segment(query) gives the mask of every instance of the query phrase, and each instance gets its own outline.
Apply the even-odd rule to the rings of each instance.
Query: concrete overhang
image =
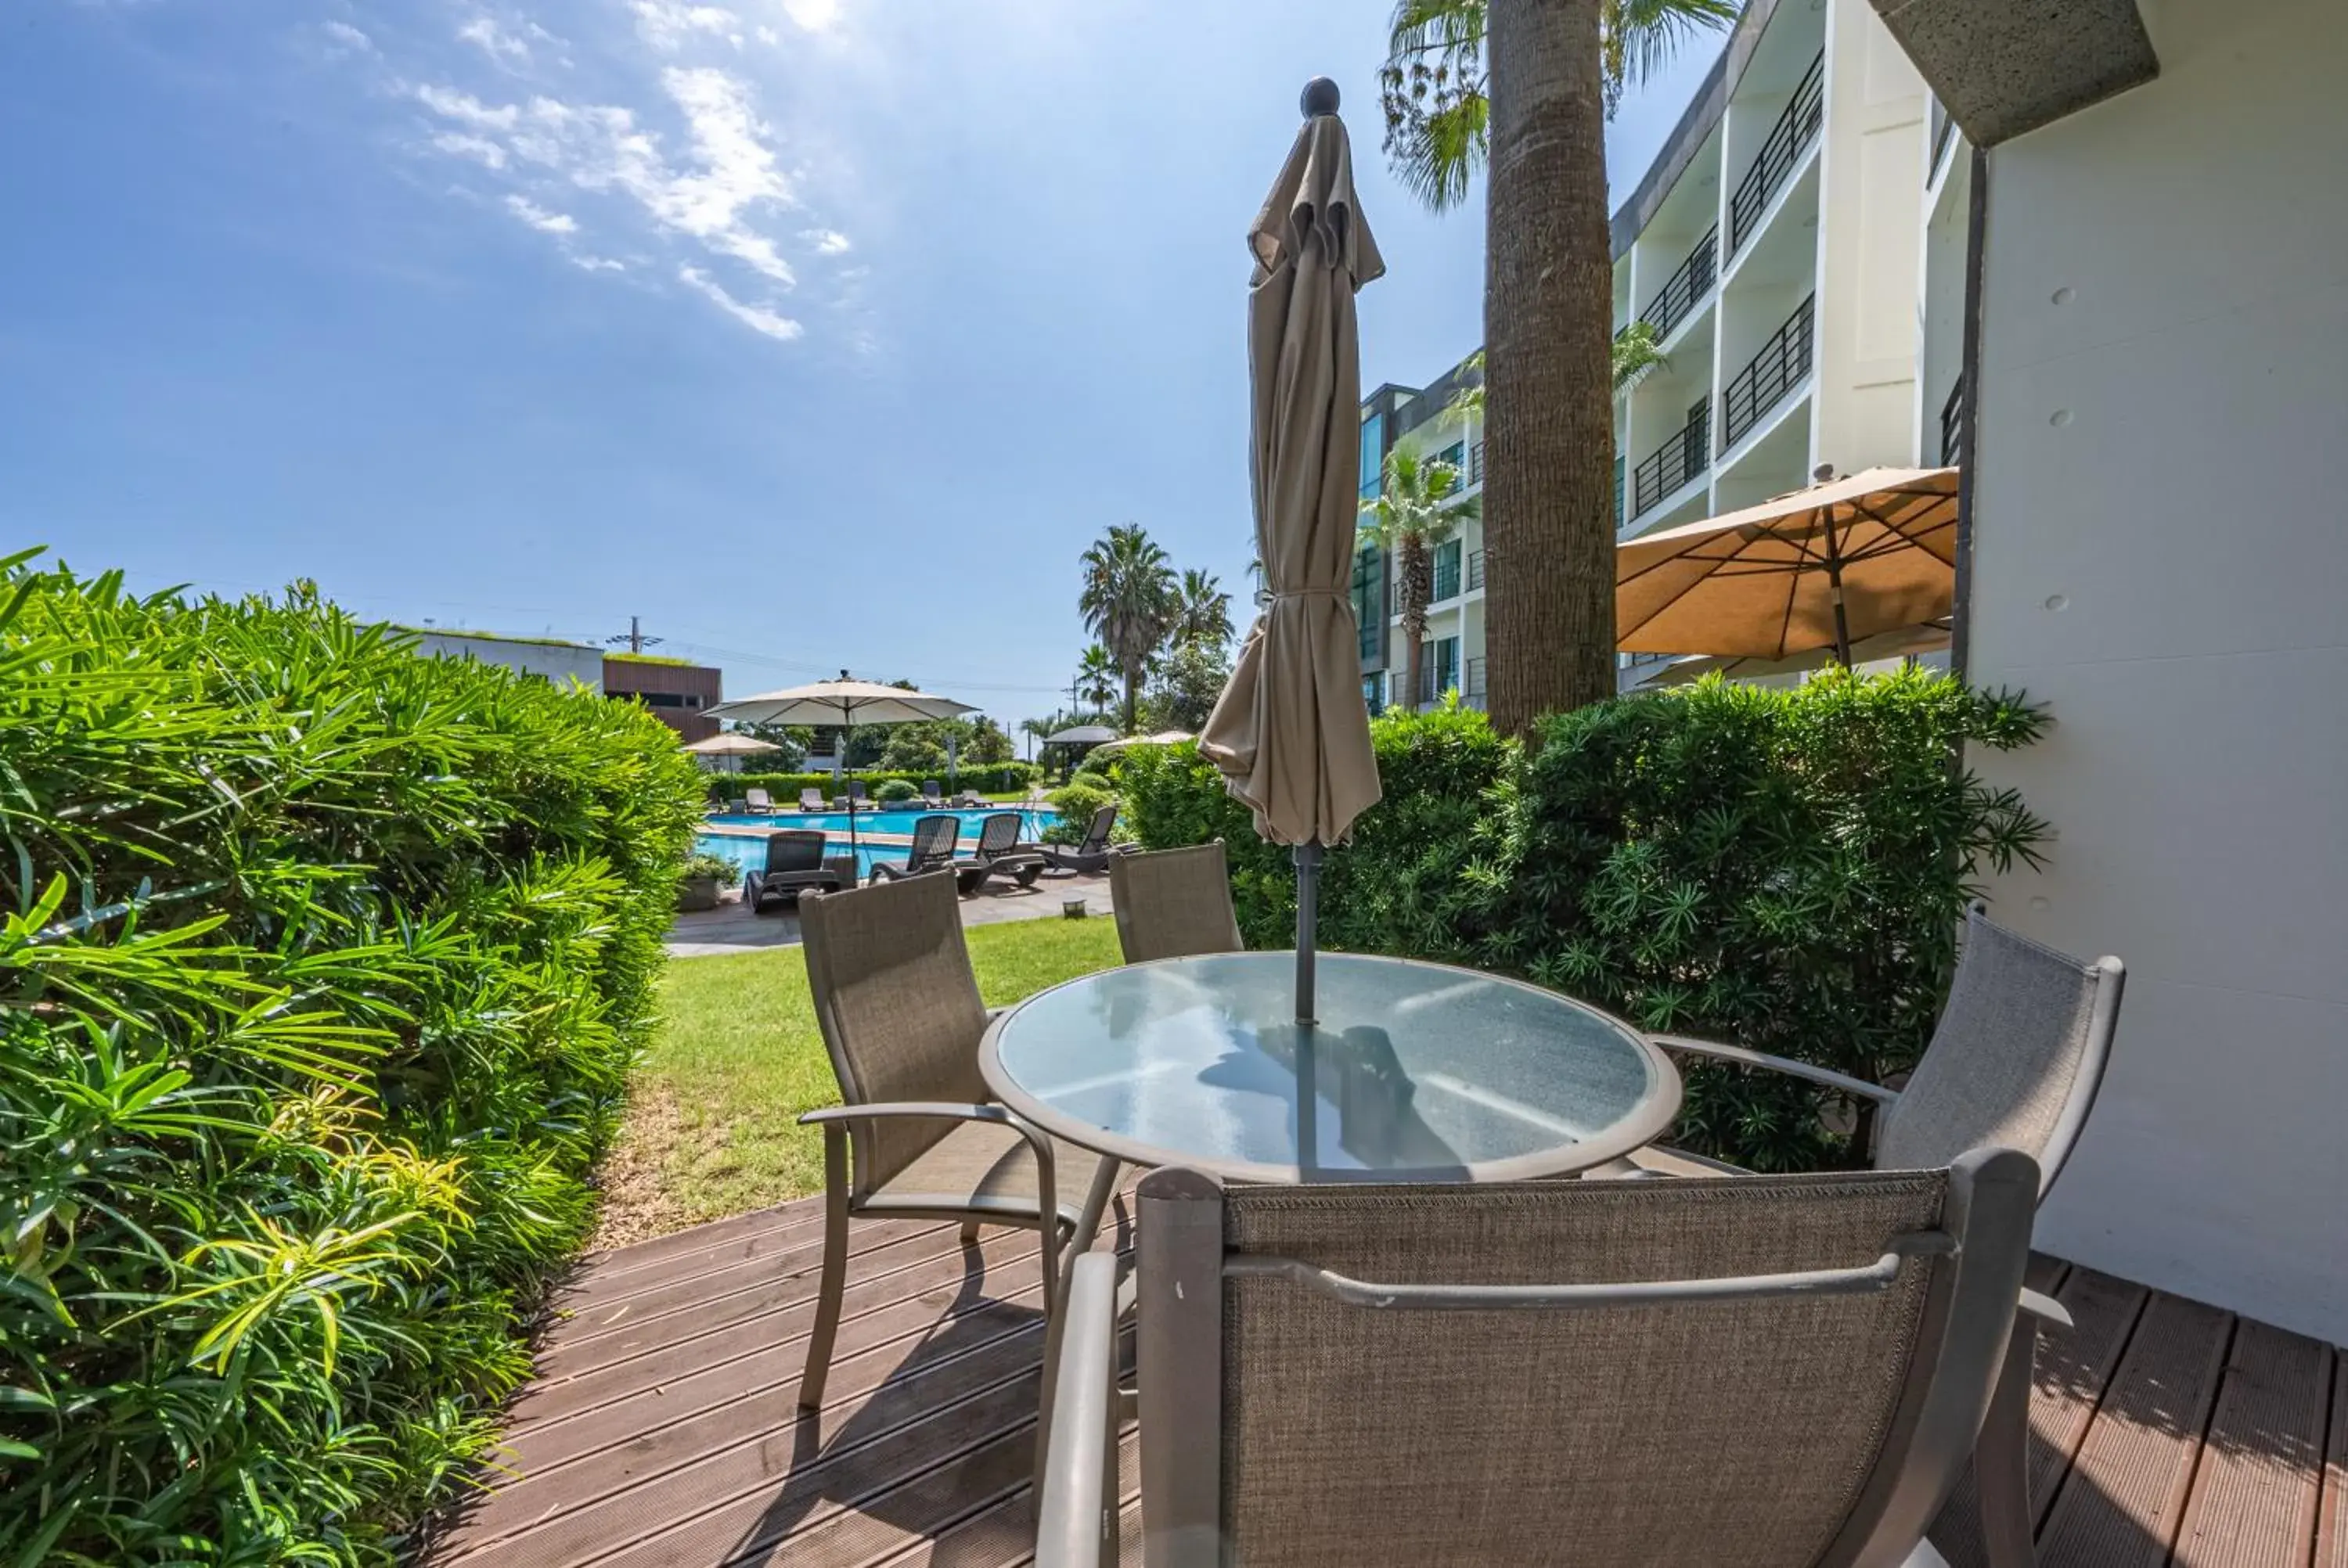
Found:
[[[2155,78],[2159,64],[2135,0],[1869,0],[1873,7],[1971,143],[1988,149]]]

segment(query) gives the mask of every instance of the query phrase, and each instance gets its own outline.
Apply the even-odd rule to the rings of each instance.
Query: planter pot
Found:
[[[718,904],[718,882],[715,877],[688,878],[682,884],[676,907],[680,913],[714,909]]]

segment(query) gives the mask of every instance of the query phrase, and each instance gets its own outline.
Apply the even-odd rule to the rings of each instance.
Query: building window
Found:
[[[649,706],[656,708],[680,708],[685,705],[684,699],[679,694],[662,692],[640,693],[640,700]]]
[[[1375,718],[1382,712],[1385,705],[1383,698],[1383,680],[1381,674],[1375,673],[1363,677],[1363,693],[1366,708],[1370,715]]]
[[[1362,422],[1359,468],[1359,495],[1365,500],[1375,498],[1381,492],[1384,453],[1384,414],[1375,413]]]
[[[1378,550],[1366,547],[1356,553],[1350,593],[1359,629],[1359,653],[1364,661],[1376,661],[1383,651],[1385,620],[1384,576]]]
[[[1437,546],[1433,554],[1430,603],[1438,603],[1457,597],[1461,590],[1462,542],[1455,538]]]

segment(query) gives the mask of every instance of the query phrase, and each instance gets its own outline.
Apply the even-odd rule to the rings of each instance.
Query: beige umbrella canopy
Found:
[[[1953,608],[1958,469],[1873,469],[1812,487],[1741,511],[1629,540],[1617,548],[1617,644],[1622,651],[1692,653],[1773,660],[1828,648],[1848,665],[1853,641],[1952,615]]]
[[[1349,594],[1356,525],[1360,373],[1354,292],[1384,272],[1383,261],[1357,205],[1347,136],[1334,83],[1317,77],[1303,92],[1304,124],[1247,238],[1255,264],[1249,296],[1252,494],[1259,559],[1264,565],[1265,606],[1241,648],[1232,676],[1201,733],[1200,751],[1220,768],[1232,794],[1251,806],[1261,836],[1295,847],[1299,873],[1298,1018],[1311,1017],[1314,908],[1320,846],[1345,839],[1357,815],[1381,797],[1358,666],[1358,630]]]
[[[1122,737],[1110,740],[1094,748],[1097,752],[1104,753],[1115,753],[1130,747],[1145,745],[1172,745],[1195,739],[1189,733],[1179,730],[1168,730],[1146,734]]]
[[[736,732],[727,732],[685,744],[683,750],[701,755],[736,756],[780,750],[776,743]]]

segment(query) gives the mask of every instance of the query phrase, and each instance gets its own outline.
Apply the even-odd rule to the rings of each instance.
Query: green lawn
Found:
[[[793,946],[739,955],[674,960],[664,980],[662,1025],[635,1077],[626,1128],[603,1173],[605,1211],[598,1245],[621,1245],[820,1190],[821,1137],[793,1124],[799,1112],[837,1102],[838,1093],[813,1014],[801,948]],[[973,929],[967,936],[973,965],[986,1004],[1002,1006],[1066,979],[1114,966],[1120,960],[1113,920],[1028,919]]]

